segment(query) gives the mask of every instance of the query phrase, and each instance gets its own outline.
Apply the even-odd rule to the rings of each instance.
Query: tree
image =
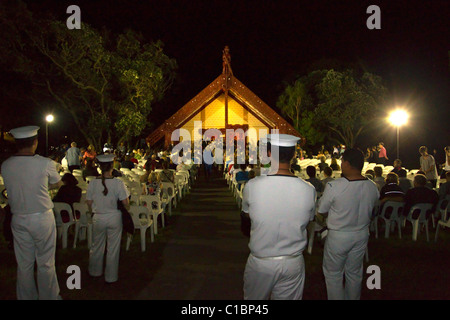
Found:
[[[321,97],[322,102],[317,105],[317,113],[327,126],[331,130],[343,141],[346,146],[353,147],[358,137],[367,127],[373,120],[386,100],[388,92],[384,86],[380,77],[364,71],[362,77],[356,77],[351,69],[343,72],[338,72],[334,70],[329,70],[318,87]]]
[[[147,125],[152,103],[161,98],[171,85],[175,76],[176,62],[163,54],[163,44],[159,41],[145,45],[141,36],[131,31],[127,31],[115,38],[101,35],[98,31],[83,23],[80,30],[69,30],[64,23],[55,20],[34,18],[22,3],[18,2],[15,7],[7,6],[0,7],[0,22],[2,27],[3,46],[0,47],[0,56],[10,63],[14,71],[33,84],[33,99],[37,105],[46,100],[49,95],[57,104],[72,116],[76,125],[89,144],[93,144],[97,150],[101,149],[102,142],[112,142],[129,141],[140,134]]]
[[[322,127],[315,111],[315,102],[317,99],[316,85],[320,82],[325,73],[324,71],[315,71],[303,77],[300,77],[291,84],[287,84],[285,89],[278,99],[277,106],[281,111],[283,116],[288,117],[293,123],[294,128],[306,138],[306,144],[311,147],[321,143],[324,141],[326,134],[326,130]]]

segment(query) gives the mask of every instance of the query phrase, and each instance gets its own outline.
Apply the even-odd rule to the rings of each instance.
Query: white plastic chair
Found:
[[[434,214],[434,218],[438,219],[445,221],[447,221],[447,215],[448,211],[450,208],[450,196],[439,201]],[[433,227],[434,225],[434,219],[433,220]]]
[[[385,226],[385,239],[389,238],[389,234],[391,229],[391,223],[393,222],[397,223],[399,235],[400,240],[401,236],[402,213],[404,208],[405,202],[386,201],[383,206],[381,213],[379,215],[375,216],[374,221],[376,233],[376,238],[378,238],[378,217],[384,220],[386,225]]]
[[[438,235],[440,226],[445,227],[450,227],[450,220],[447,214],[447,213],[450,208],[450,197],[447,196],[447,198],[441,201],[440,204],[439,210],[441,214],[440,219],[437,223],[436,230],[435,238],[435,242],[437,242]]]
[[[420,225],[424,225],[425,226],[427,241],[429,241],[428,221],[432,214],[431,210],[433,205],[429,203],[420,203],[412,206],[407,216],[403,222],[405,225],[407,220],[412,223],[413,227],[412,240],[416,241],[419,233]]]
[[[66,203],[62,202],[53,202],[54,206],[53,210],[55,215],[56,224],[58,236],[58,238],[62,238],[62,247],[63,249],[67,248],[68,229],[73,225],[76,226],[76,221],[73,215],[72,209],[70,205]],[[68,214],[68,221],[64,223],[62,216],[63,211],[66,211]]]
[[[168,210],[169,215],[173,214],[172,213],[172,204],[174,201],[174,206],[176,206],[176,200],[175,187],[173,183],[171,182],[162,182],[163,187],[162,191],[163,193],[163,198],[166,197],[167,197]]]
[[[158,234],[158,215],[161,215],[162,227],[165,227],[164,208],[161,200],[159,196],[151,195],[142,195],[139,197],[140,205],[142,206],[146,206],[151,214],[152,214],[154,230],[154,235]]]
[[[152,225],[156,222],[151,219],[149,211],[147,207],[143,206],[130,206],[129,210],[128,210],[133,220],[134,225],[135,229],[139,229],[140,231],[141,249],[142,253],[146,251],[146,232],[148,228],[150,228],[151,240],[152,244],[154,241],[154,231]],[[133,236],[128,234],[127,237],[126,251],[128,251],[132,240]]]
[[[80,240],[84,239],[83,232],[87,232],[87,245],[90,250],[92,243],[92,233],[93,227],[92,218],[92,214],[89,210],[87,203],[77,203],[76,201],[73,205],[73,209],[75,217],[77,216],[77,213],[79,213],[79,219],[77,219],[75,227],[75,234],[73,248],[76,248],[76,243],[80,234]]]

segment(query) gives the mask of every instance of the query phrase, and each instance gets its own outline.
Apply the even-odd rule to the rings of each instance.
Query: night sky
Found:
[[[447,122],[450,117],[449,27],[450,5],[447,1],[292,1],[135,1],[32,1],[25,1],[34,13],[52,13],[64,22],[67,18],[66,7],[74,3],[81,7],[81,20],[97,28],[105,27],[118,34],[128,27],[141,32],[148,41],[163,40],[165,53],[176,60],[179,66],[177,80],[174,86],[163,101],[155,105],[151,116],[155,126],[174,113],[218,76],[222,72],[221,55],[225,44],[230,47],[234,75],[277,112],[276,102],[283,89],[283,82],[294,80],[296,75],[305,75],[319,61],[338,61],[343,65],[354,65],[381,76],[384,80],[393,97],[392,106],[403,105],[411,112],[412,117],[409,125],[401,129],[402,152],[418,161],[417,148],[423,144],[441,151],[448,142],[449,132]],[[383,124],[378,131],[362,137],[361,144],[373,144],[384,140],[394,159],[395,145],[395,129]],[[381,8],[381,30],[370,30],[366,27],[367,7],[373,4]]]

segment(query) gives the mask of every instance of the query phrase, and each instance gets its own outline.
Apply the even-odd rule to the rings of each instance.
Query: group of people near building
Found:
[[[420,148],[422,173],[418,172],[414,178],[414,185],[405,193],[400,186],[398,177],[403,173],[400,162],[385,178],[375,169],[372,178],[369,172],[362,173],[365,157],[360,150],[348,148],[342,153],[340,169],[343,177],[333,179],[330,174],[331,166],[318,167],[327,177],[322,181],[313,181],[317,174],[315,166],[306,167],[310,180],[300,179],[294,174],[292,160],[295,156],[298,138],[290,135],[267,135],[267,154],[270,159],[270,165],[240,166],[225,163],[224,169],[234,176],[236,180],[244,181],[241,219],[243,225],[248,227],[250,253],[244,272],[244,299],[302,299],[305,278],[305,266],[302,254],[307,244],[307,225],[318,217],[325,219],[328,230],[323,257],[323,271],[329,299],[360,299],[363,257],[366,250],[369,236],[369,227],[376,203],[387,199],[402,201],[410,208],[414,203],[431,201],[436,204],[440,197],[447,197],[450,189],[450,170],[445,171],[447,182],[441,185],[442,194],[438,195],[426,182],[432,182],[433,165],[425,147]],[[17,299],[60,299],[55,267],[56,229],[49,189],[70,189],[75,198],[79,196],[69,172],[61,178],[54,161],[35,154],[39,127],[31,126],[10,130],[16,141],[17,153],[2,163],[1,172],[7,190],[12,219],[11,225],[17,262]],[[104,276],[106,283],[115,283],[118,279],[118,267],[122,229],[122,215],[118,203],[128,208],[130,194],[123,181],[115,178],[114,172],[117,154],[107,152],[99,156],[91,147],[84,154],[78,153],[76,144],[72,144],[66,155],[69,170],[73,170],[95,158],[100,168],[99,177],[90,181],[86,193],[86,201],[91,211],[96,213],[93,217],[93,244],[90,250],[89,275],[93,277]],[[173,182],[173,171],[190,170],[183,162],[177,165],[170,161],[169,152],[146,154],[145,173],[141,178],[145,186],[142,193],[158,192],[158,183],[163,180]],[[37,263],[37,287],[34,278],[34,264]],[[450,153],[447,153],[446,168],[450,168]],[[102,266],[107,246],[106,267]],[[58,193],[60,201],[70,202]],[[277,168],[276,173],[270,168]],[[319,191],[319,184],[324,188]]]

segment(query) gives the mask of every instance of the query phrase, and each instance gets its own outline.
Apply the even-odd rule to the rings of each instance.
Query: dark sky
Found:
[[[402,130],[404,139],[412,139],[410,148],[415,148],[417,144],[436,144],[433,148],[442,148],[448,142],[449,132],[447,122],[449,118],[450,77],[449,66],[450,34],[449,29],[450,5],[448,0],[410,1],[395,0],[385,1],[263,1],[173,1],[169,0],[151,1],[136,0],[120,1],[68,1],[62,0],[50,1],[28,0],[29,8],[35,12],[51,12],[64,21],[69,16],[65,12],[68,5],[75,4],[80,5],[82,21],[99,28],[106,27],[118,33],[129,27],[142,33],[148,41],[161,40],[165,43],[165,53],[177,60],[179,66],[177,83],[162,104],[154,107],[155,119],[168,117],[175,112],[221,73],[221,51],[226,44],[230,47],[234,74],[250,89],[273,108],[283,88],[282,83],[298,74],[304,74],[314,62],[323,59],[335,59],[344,63],[350,63],[382,76],[394,99],[393,103],[405,105],[413,115],[411,124]],[[370,30],[366,27],[367,7],[373,4],[381,8],[381,30]],[[395,150],[395,130],[385,131],[375,138],[386,140],[390,148]]]

